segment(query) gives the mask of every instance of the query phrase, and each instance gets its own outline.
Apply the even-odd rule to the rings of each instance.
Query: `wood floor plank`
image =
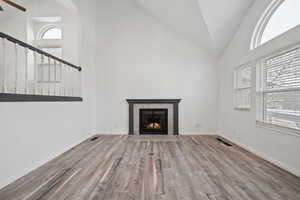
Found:
[[[87,140],[58,157],[26,175],[15,182],[0,190],[0,200],[136,200],[270,200],[300,200],[300,178],[293,175],[258,157],[236,145],[227,146],[218,141],[215,136],[102,136],[98,135],[94,140]]]

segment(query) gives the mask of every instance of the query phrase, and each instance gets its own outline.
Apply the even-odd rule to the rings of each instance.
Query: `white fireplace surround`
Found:
[[[168,135],[174,135],[174,111],[173,104],[135,104],[133,109],[134,115],[133,119],[134,135],[140,135],[140,113],[140,109],[167,109],[168,111]]]

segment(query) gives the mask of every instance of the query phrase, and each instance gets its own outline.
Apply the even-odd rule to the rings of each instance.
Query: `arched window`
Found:
[[[52,27],[43,32],[43,35],[40,37],[43,39],[62,39],[62,30],[60,28],[54,27]]]
[[[62,39],[62,30],[59,26],[53,25],[47,25],[43,27],[42,27],[38,33],[37,38],[40,40],[58,40]]]
[[[263,44],[284,33],[300,24],[300,0],[274,0],[269,6],[264,13],[256,27],[252,40],[250,49],[253,49]]]
[[[53,24],[47,24],[44,26],[38,31],[36,43],[39,48],[53,55],[61,58],[62,56],[62,30],[59,25]]]
[[[38,48],[50,54],[59,58],[63,57],[63,46],[62,30],[60,27],[60,22],[56,24],[51,23],[51,24],[44,23],[46,24],[40,28],[40,24],[35,25],[41,29],[37,32],[35,44]],[[38,65],[38,78],[39,82],[52,82],[59,81],[56,76],[57,76],[57,63],[53,60],[55,59],[48,59],[44,60],[40,59]]]

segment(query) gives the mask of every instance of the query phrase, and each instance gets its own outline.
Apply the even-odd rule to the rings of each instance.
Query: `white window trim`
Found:
[[[250,50],[253,50],[262,45],[261,42],[262,37],[265,29],[272,16],[285,0],[273,0],[265,10],[261,17],[260,18],[256,26],[252,35],[252,37],[250,45]],[[276,37],[270,40],[270,41],[276,38]]]
[[[48,30],[53,28],[57,28],[62,30],[62,26],[58,24],[47,24],[45,25],[41,28],[40,29],[37,34],[36,36],[36,40],[47,40],[42,38],[46,31],[48,31]],[[62,38],[60,39],[59,38],[58,40],[62,40],[63,40],[63,31],[62,32]],[[54,40],[53,39],[49,39],[48,40],[50,40],[50,41],[52,40]],[[55,40],[57,40],[56,38],[54,41]]]
[[[256,125],[261,128],[263,128],[280,133],[286,134],[294,136],[300,137],[300,130],[286,126],[275,124],[270,123],[263,120],[263,118],[264,112],[263,114],[264,106],[263,97],[264,93],[274,92],[276,91],[280,92],[285,91],[299,91],[300,87],[295,88],[279,89],[264,89],[263,74],[263,66],[262,61],[269,58],[291,51],[295,49],[300,48],[300,46],[299,41],[297,44],[289,45],[288,47],[280,49],[271,53],[264,57],[259,58],[259,59],[256,63]]]
[[[296,129],[291,128],[278,125],[269,123],[256,120],[256,125],[257,127],[266,129],[279,134],[285,134],[293,136],[300,137],[300,131]]]
[[[233,105],[235,110],[248,111],[250,111],[252,106],[251,107],[252,103],[252,81],[253,63],[251,62],[247,62],[247,63],[240,65],[234,69],[234,80],[233,95],[233,99],[234,105]],[[250,68],[251,70],[251,82],[250,86],[244,87],[238,87],[238,71],[245,68]],[[237,92],[243,90],[250,90],[249,98],[250,100],[249,107],[240,107],[236,104]]]

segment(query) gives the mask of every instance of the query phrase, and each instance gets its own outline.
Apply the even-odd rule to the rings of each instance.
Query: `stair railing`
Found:
[[[60,97],[77,97],[81,97],[81,72],[82,68],[39,49],[6,34],[0,32],[0,94],[9,94],[10,96],[17,95],[21,95],[26,97],[26,95],[35,96],[45,96]]]

